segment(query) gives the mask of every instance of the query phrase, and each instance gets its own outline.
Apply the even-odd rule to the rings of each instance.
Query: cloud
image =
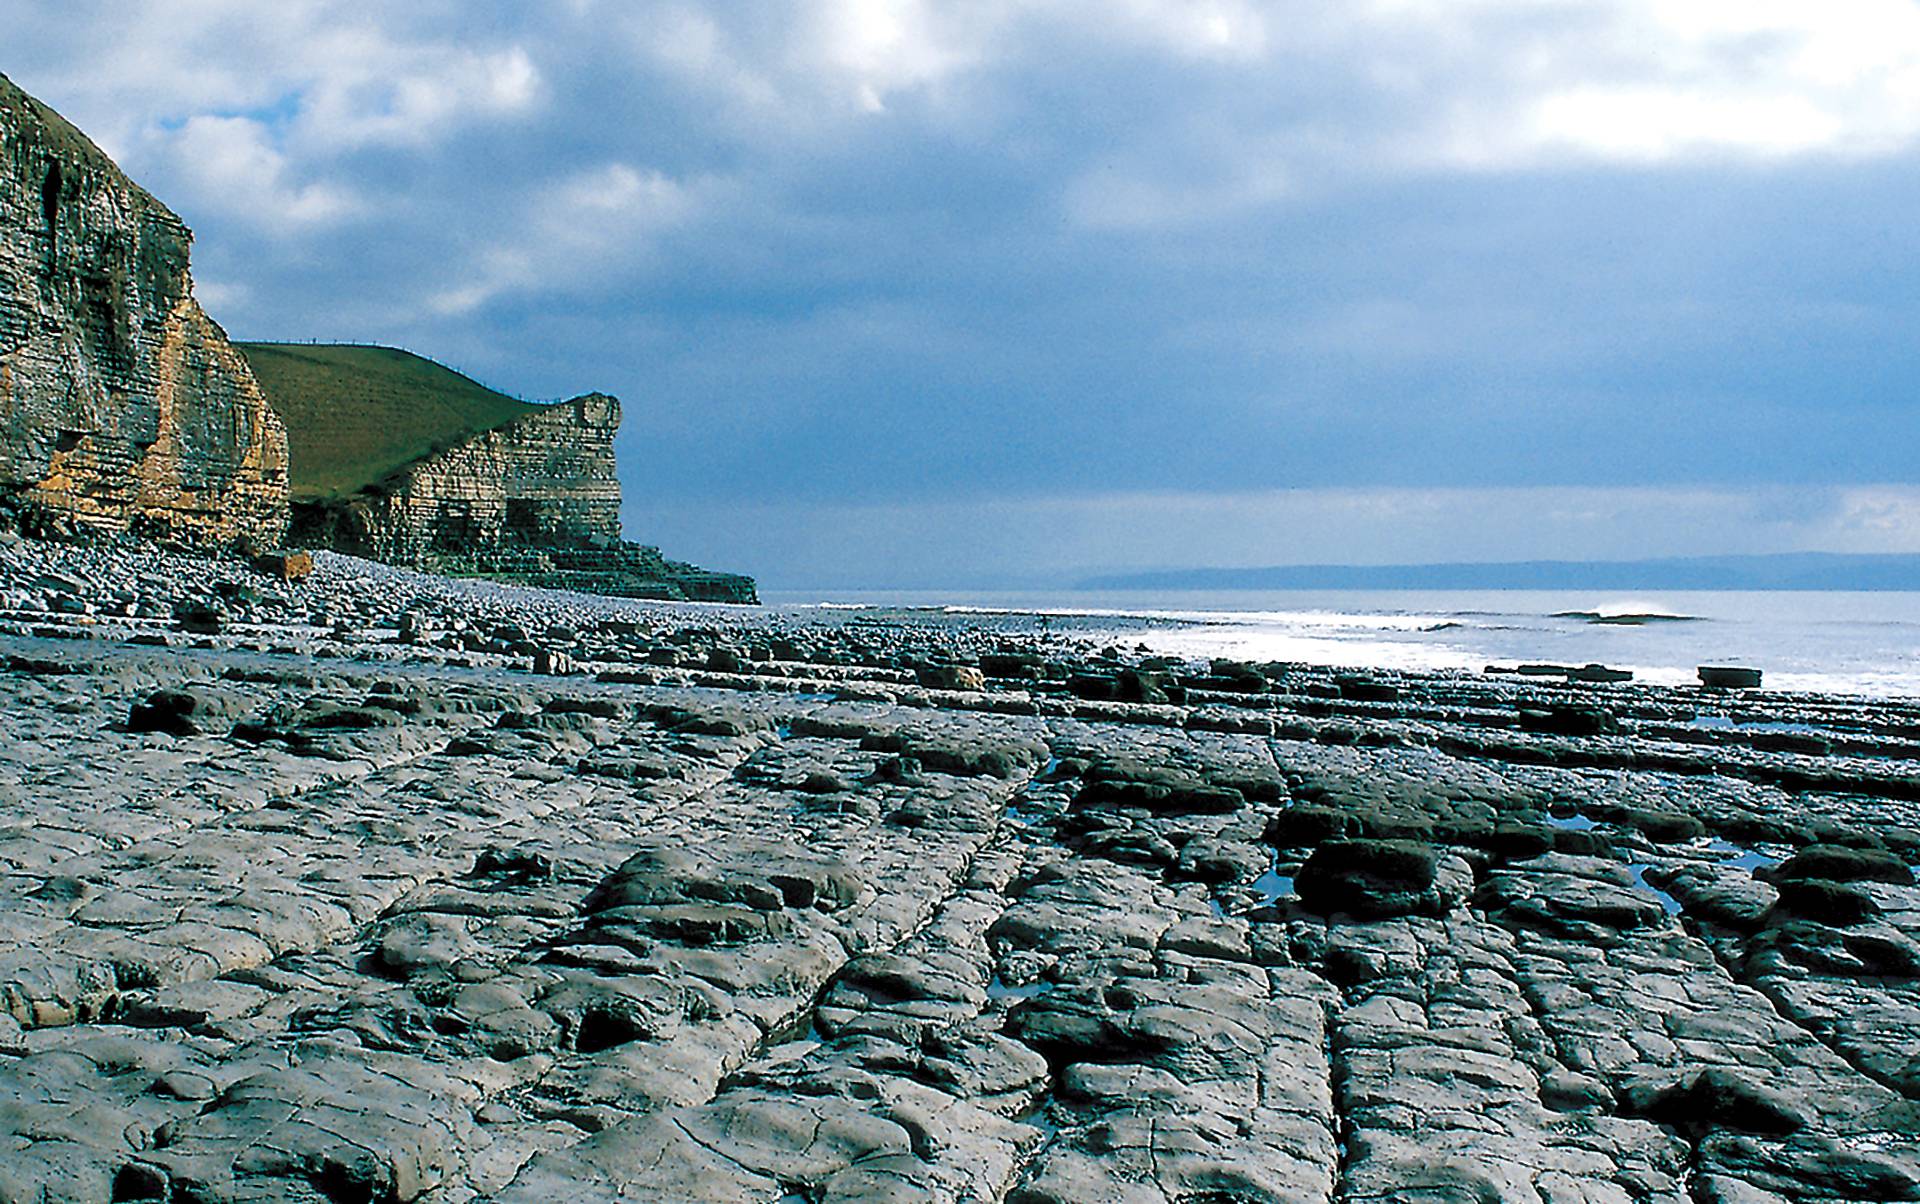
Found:
[[[697,216],[703,185],[675,180],[661,173],[616,162],[574,174],[534,194],[524,205],[512,240],[488,249],[479,257],[476,274],[432,297],[433,308],[442,315],[462,315],[511,290],[578,293],[591,289],[594,282],[621,278],[651,253],[656,236]]]
[[[1239,546],[1420,559],[1417,548],[1490,550],[1537,521],[1596,548],[1670,544],[1686,521],[1725,541],[1881,543],[1906,537],[1920,413],[1911,403],[1920,264],[1920,18],[1905,0],[1691,0],[850,0],[744,5],[705,0],[472,2],[22,0],[9,13],[7,72],[90,131],[196,228],[195,265],[214,315],[239,336],[355,339],[409,345],[525,396],[608,390],[628,398],[622,446],[635,529],[705,533],[681,554],[754,566],[809,555],[1043,564],[1055,544],[1085,561]],[[1460,503],[1460,491],[1562,490],[1510,502]],[[1778,514],[1716,510],[1705,495],[1764,499]],[[843,519],[877,538],[834,552],[831,523]]]
[[[399,50],[369,38],[369,45],[342,47],[341,56],[352,67],[321,72],[303,92],[293,134],[321,149],[351,149],[377,145],[430,146],[455,128],[488,124],[526,112],[538,102],[542,91],[541,74],[525,49],[517,46],[486,53],[433,45]]]
[[[168,150],[182,166],[180,177],[189,199],[204,210],[216,211],[266,231],[284,233],[290,229],[333,222],[356,212],[362,204],[349,187],[329,181],[300,181],[287,155],[274,144],[270,130],[261,122],[243,117],[195,116],[164,136]]]

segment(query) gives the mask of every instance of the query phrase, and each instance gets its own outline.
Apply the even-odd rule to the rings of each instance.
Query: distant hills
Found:
[[[1535,561],[1385,565],[1304,565],[1255,568],[1201,568],[1108,575],[1082,579],[1075,588],[1086,590],[1478,590],[1501,589],[1574,590],[1817,590],[1920,591],[1920,555],[1795,553],[1787,554],[1674,558],[1630,561]]]

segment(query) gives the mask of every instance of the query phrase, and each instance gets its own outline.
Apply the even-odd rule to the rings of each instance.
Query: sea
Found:
[[[1767,689],[1897,698],[1920,697],[1920,592],[1725,591],[1617,594],[1499,589],[1495,591],[1221,591],[1011,592],[777,591],[762,596],[768,605],[839,622],[923,622],[975,627],[1015,635],[1040,631],[1085,636],[1134,650],[1174,656],[1418,670],[1481,670],[1529,663],[1600,664],[1633,671],[1637,682],[1691,684],[1703,664],[1761,668]]]

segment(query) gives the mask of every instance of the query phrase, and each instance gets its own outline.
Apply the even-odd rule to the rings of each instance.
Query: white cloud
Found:
[[[181,164],[181,176],[198,210],[213,211],[265,230],[278,231],[333,222],[354,213],[361,204],[349,188],[325,181],[302,181],[284,153],[274,145],[269,130],[259,121],[240,117],[197,116],[166,136],[168,151]]]
[[[536,106],[543,93],[542,75],[529,49],[510,40],[473,36],[445,22],[429,23],[407,6],[384,5],[371,0],[281,0],[267,7],[241,0],[189,0],[161,5],[90,4],[91,18],[68,2],[30,3],[9,33],[41,46],[48,61],[33,74],[72,116],[114,149],[138,145],[140,132],[198,116],[244,114],[293,102],[291,112],[278,115],[308,152],[364,145],[424,145],[461,126],[526,112]]]
[[[1837,490],[1837,501],[1826,521],[1833,547],[1845,551],[1920,550],[1920,488],[1909,486],[1869,486]]]
[[[528,110],[540,99],[541,74],[526,51],[516,46],[490,53],[436,46],[402,48],[369,39],[361,46],[346,49],[346,65],[317,76],[303,93],[296,134],[323,147],[354,147],[370,145],[429,146],[451,129],[511,116]]]
[[[487,250],[470,277],[435,294],[429,304],[443,316],[467,313],[501,295],[523,289],[583,290],[634,271],[652,251],[656,237],[698,215],[702,200],[719,190],[711,181],[688,183],[619,162],[579,172],[531,195],[514,227],[513,240]]]
[[[1420,171],[1537,169],[1582,162],[1633,168],[1694,160],[1777,161],[1807,156],[1858,159],[1903,153],[1920,141],[1920,7],[1903,0],[1845,0],[1824,4],[1754,0],[1397,0],[1249,6],[1238,16],[1201,17],[1200,6],[1136,0],[1111,21],[1086,11],[1089,43],[1139,43],[1153,29],[1168,59],[1196,55],[1208,27],[1250,31],[1227,42],[1264,74],[1211,77],[1207,63],[1196,65],[1190,97],[1169,96],[1168,111],[1183,119],[1156,122],[1128,147],[1138,165],[1193,155],[1192,143],[1216,142],[1214,165],[1171,180],[1150,165],[1114,170],[1111,150],[1062,192],[1067,213],[1092,227],[1176,225],[1268,206],[1298,193],[1298,181]]]

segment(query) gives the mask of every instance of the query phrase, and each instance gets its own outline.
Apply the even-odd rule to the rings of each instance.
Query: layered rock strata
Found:
[[[1035,634],[1022,641],[931,621],[716,622],[669,608],[449,582],[325,554],[298,591],[159,556],[0,546],[0,912],[0,1197],[45,1200],[711,1201],[715,1204],[1420,1201],[1820,1204],[1920,1199],[1920,703],[1406,674],[1348,676],[1299,665],[1157,664]],[[1606,715],[1595,736],[1532,730],[1522,716],[1552,704]],[[177,630],[179,608],[218,611],[211,635]],[[1779,724],[1819,739],[1778,746]]]
[[[591,394],[541,408],[414,460],[385,478],[344,496],[296,500],[293,505],[293,541],[397,564],[575,591],[633,597],[748,603],[758,601],[752,578],[710,571],[662,557],[657,549],[623,541],[619,513],[621,497],[613,439],[622,415],[617,398]]]
[[[620,401],[604,394],[589,394],[540,409],[423,457],[354,495],[294,502],[294,540],[391,563],[582,593],[740,603],[758,601],[752,578],[664,559],[658,549],[620,539],[620,481],[616,475],[612,437],[620,424]]]
[[[343,499],[298,503],[295,518],[295,538],[395,564],[426,565],[469,558],[487,549],[509,546],[556,549],[610,547],[620,542],[620,493],[612,439],[620,420],[619,403],[609,395],[591,394],[547,407],[414,461],[387,478]]]
[[[18,524],[57,533],[132,532],[203,546],[277,542],[287,522],[287,446],[285,433],[244,360],[193,298],[189,267],[190,233],[180,219],[123,175],[108,157],[63,119],[0,76],[0,497]]]

